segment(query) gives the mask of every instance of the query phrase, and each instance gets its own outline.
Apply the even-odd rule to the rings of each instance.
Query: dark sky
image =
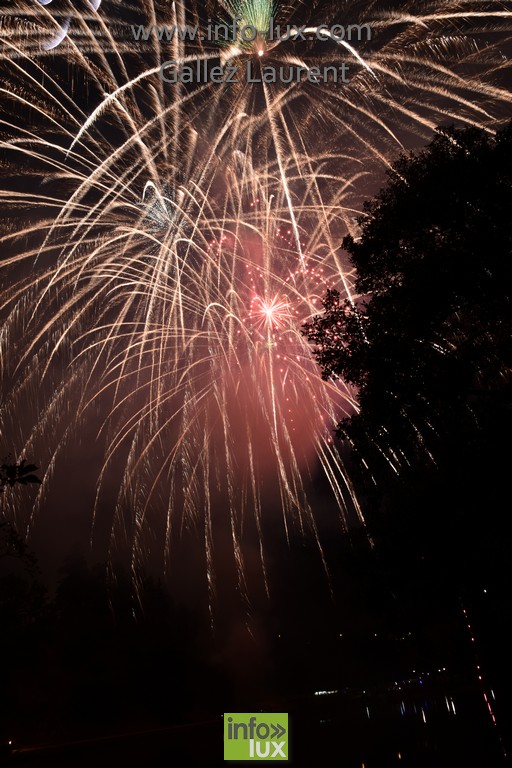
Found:
[[[403,24],[379,30],[379,13],[387,13],[392,3],[317,4],[316,21],[374,22],[375,38],[359,50],[376,70],[368,74],[346,50],[319,44],[270,52],[272,62],[291,54],[315,61],[351,60],[355,74],[347,89],[299,87],[285,95],[276,87],[277,108],[267,111],[267,96],[243,88],[185,95],[180,112],[167,109],[174,95],[154,77],[132,88],[104,112],[71,157],[63,152],[105,92],[162,59],[161,45],[134,48],[128,24],[146,14],[137,3],[102,2],[98,18],[73,4],[56,1],[45,8],[17,1],[3,18],[2,69],[7,92],[2,103],[2,193],[6,235],[2,253],[2,403],[0,433],[3,451],[25,452],[38,463],[46,484],[34,520],[31,509],[36,492],[23,490],[1,503],[29,537],[50,580],[64,557],[80,550],[93,562],[108,556],[160,574],[166,557],[164,542],[172,527],[171,580],[190,601],[207,601],[207,563],[217,579],[217,598],[245,593],[235,563],[239,540],[249,593],[263,605],[261,541],[270,583],[288,583],[286,525],[295,554],[307,550],[316,583],[325,583],[314,531],[331,558],[343,531],[338,506],[314,452],[329,449],[327,439],[339,413],[339,396],[325,389],[296,328],[313,308],[309,295],[322,293],[324,283],[286,279],[301,262],[290,207],[312,270],[324,270],[322,280],[340,281],[344,266],[339,244],[361,208],[361,200],[383,184],[385,166],[404,148],[423,146],[437,123],[488,123],[508,116],[508,22],[431,19],[426,28]],[[157,438],[158,426],[145,414],[140,435],[130,420],[157,397],[165,401],[158,418],[190,401],[186,445],[173,454],[181,428],[176,421]],[[149,317],[151,329],[143,347],[130,356],[116,396],[127,399],[109,422],[117,364],[132,323],[142,328]],[[25,17],[31,29],[71,13],[69,36],[50,54],[25,24],[18,37],[9,35]],[[249,305],[257,292],[267,301],[282,293],[287,306],[274,325],[249,328]],[[215,315],[207,343],[180,347],[173,336],[178,316],[190,335],[208,330],[205,311],[209,301],[223,304],[224,316]],[[105,456],[105,442],[125,420],[132,443],[125,441],[106,470],[93,524],[97,481]],[[69,220],[49,233],[63,203],[95,168],[94,183],[82,192]],[[114,323],[124,311],[121,334],[109,348],[87,346],[106,337],[99,327]],[[187,212],[180,224],[183,239],[202,243],[199,250],[171,245],[179,205]],[[250,353],[235,344],[227,307],[238,313]],[[219,250],[220,277],[205,265],[206,243]],[[132,136],[162,109],[162,119],[143,129],[148,156]],[[148,299],[154,274],[162,286],[156,311]],[[441,13],[449,4],[406,4],[411,15],[434,7]],[[185,316],[173,304],[181,269]],[[149,209],[146,182],[157,177],[160,188]],[[105,383],[108,388],[76,419],[79,407]],[[197,357],[188,384],[176,372],[190,363],[189,354]],[[288,371],[280,377],[277,353],[290,356]],[[283,246],[277,238],[277,225],[293,233]],[[258,533],[254,486],[261,501],[261,529]],[[10,237],[35,221],[39,232]],[[351,527],[356,515],[349,499],[345,522]],[[105,206],[93,227],[86,223],[98,206]],[[149,446],[146,460],[137,463],[132,454]],[[245,110],[233,129],[224,137],[223,128]],[[294,423],[284,395],[291,387]],[[132,143],[118,158],[115,153],[129,136]],[[49,247],[37,256],[43,230]],[[179,396],[166,399],[166,388],[176,386]],[[119,236],[122,246],[99,245]],[[331,458],[341,485],[340,460]],[[229,305],[230,286],[237,292],[237,301]],[[71,266],[69,259],[82,260],[83,270]],[[150,335],[168,323],[167,335]],[[250,267],[259,273],[256,282],[246,274]],[[132,227],[131,240],[123,239],[123,229]],[[188,490],[196,501],[184,508]],[[123,480],[128,492],[116,497]],[[25,53],[8,46],[13,39]],[[229,248],[219,239],[230,236]]]

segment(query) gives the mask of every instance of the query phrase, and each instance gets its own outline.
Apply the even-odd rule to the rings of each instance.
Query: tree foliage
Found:
[[[0,493],[6,485],[12,487],[17,483],[22,485],[33,484],[40,484],[41,480],[33,473],[39,468],[33,464],[27,464],[25,459],[18,463],[11,460],[8,456],[0,466]]]
[[[446,443],[446,435],[469,436],[490,422],[510,417],[512,262],[512,123],[493,136],[479,129],[439,129],[429,146],[420,153],[401,157],[390,172],[387,185],[364,209],[360,222],[360,238],[346,237],[343,242],[357,273],[355,303],[343,299],[337,291],[327,291],[323,313],[302,329],[312,343],[324,377],[341,377],[358,388],[360,412],[340,423],[338,430],[359,451],[400,471],[417,455],[436,457]]]
[[[337,290],[326,293],[323,313],[302,329],[312,343],[324,377],[342,377],[357,387],[360,410],[338,424],[338,433],[352,449],[347,451],[350,470],[376,547],[375,554],[413,628],[436,622],[437,606],[451,603],[454,616],[460,613],[460,598],[480,616],[478,631],[481,657],[501,701],[508,700],[502,681],[510,668],[507,629],[511,619],[509,585],[511,536],[508,474],[510,470],[512,331],[512,123],[493,135],[474,129],[439,129],[430,145],[420,153],[401,157],[390,172],[386,187],[366,206],[359,221],[360,236],[342,241],[356,271],[355,303],[345,300]],[[508,705],[503,705],[502,722],[510,720]]]

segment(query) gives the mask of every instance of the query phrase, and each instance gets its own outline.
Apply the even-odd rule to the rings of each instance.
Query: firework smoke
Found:
[[[407,4],[408,10],[377,2],[319,5],[307,14],[301,4],[282,7],[270,2],[226,2],[213,6],[136,2],[41,3],[15,2],[2,21],[2,204],[7,214],[2,241],[0,438],[20,455],[34,456],[47,471],[32,514],[42,511],[68,449],[93,431],[103,459],[95,480],[96,502],[90,518],[92,539],[105,508],[104,495],[117,488],[113,514],[107,515],[111,553],[127,547],[135,575],[149,552],[159,551],[162,569],[170,568],[174,542],[189,528],[199,531],[211,602],[215,595],[216,530],[228,531],[241,592],[245,594],[244,540],[257,538],[262,576],[268,587],[264,516],[279,507],[283,527],[319,537],[310,488],[320,467],[329,483],[342,526],[360,511],[331,435],[334,424],[358,405],[348,387],[321,380],[299,327],[316,312],[327,287],[342,285],[350,297],[352,279],[338,247],[345,232],[356,234],[355,220],[371,180],[406,146],[427,137],[439,122],[485,125],[504,114],[510,95],[504,86],[512,13],[507,4],[464,2]],[[162,76],[167,62],[241,66],[247,60],[260,74],[268,66],[323,67],[345,63],[349,82],[238,83],[232,87],[214,82],[168,83]],[[253,41],[160,40],[155,33],[136,43],[132,32],[139,25],[206,26],[212,18],[227,23],[234,18],[259,30]],[[330,32],[318,39],[318,27],[357,24],[369,26],[371,39],[339,40]],[[272,21],[290,31],[286,40],[269,39]],[[1,499],[15,516],[20,498]]]

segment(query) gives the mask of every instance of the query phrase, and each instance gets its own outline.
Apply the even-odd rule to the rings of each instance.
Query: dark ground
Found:
[[[290,764],[297,766],[313,766],[350,768],[389,768],[409,766],[413,768],[491,768],[508,765],[504,758],[497,732],[487,714],[477,688],[453,687],[453,681],[441,679],[430,685],[424,696],[420,690],[374,692],[371,696],[350,692],[299,699],[281,703],[279,710],[290,712]],[[148,731],[40,747],[20,746],[5,763],[13,766],[24,765],[44,768],[58,766],[73,768],[112,766],[158,768],[162,766],[217,766],[226,765],[223,759],[223,723],[220,714],[210,720]],[[457,703],[457,715],[449,711],[442,691],[451,688],[449,699]],[[405,705],[405,714],[401,714],[401,703]]]

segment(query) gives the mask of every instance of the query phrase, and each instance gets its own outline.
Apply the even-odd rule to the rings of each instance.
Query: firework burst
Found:
[[[343,527],[348,510],[361,515],[331,436],[334,423],[357,405],[349,388],[321,380],[299,327],[314,314],[327,287],[342,285],[350,297],[351,276],[338,250],[342,235],[351,231],[370,176],[386,166],[412,137],[426,137],[436,124],[447,119],[483,125],[502,112],[510,96],[502,85],[512,13],[503,3],[445,2],[383,11],[379,2],[318,6],[306,16],[302,4],[280,7],[271,2],[223,2],[214,8],[144,1],[119,4],[106,1],[73,5],[18,1],[3,19],[1,56],[6,104],[2,118],[3,184],[0,194],[7,215],[3,238],[1,319],[2,389],[0,432],[2,439],[48,468],[32,514],[43,508],[67,449],[82,435],[94,435],[103,458],[97,474],[92,536],[106,507],[102,499],[116,488],[114,514],[107,514],[111,551],[127,546],[135,574],[150,551],[158,550],[163,569],[172,561],[172,545],[187,528],[199,529],[211,603],[215,593],[216,530],[228,531],[240,589],[245,594],[244,538],[257,539],[261,572],[268,587],[264,529],[266,509],[279,507],[284,529],[297,528],[319,538],[309,490],[319,466],[327,476]],[[176,67],[201,62],[214,66],[250,61],[256,73],[271,65],[303,67],[299,83],[239,81],[234,87],[209,81],[165,82],[171,59]],[[255,27],[257,34],[252,42],[236,38],[229,43],[157,34],[160,25],[205,27],[213,17]],[[348,83],[307,81],[311,68],[341,63],[350,68]],[[354,23],[368,26],[372,34],[357,41],[337,38]],[[273,22],[288,30],[282,39],[269,39]],[[142,22],[150,32],[137,42],[134,37]],[[18,497],[1,500],[15,514]],[[318,38],[320,24],[329,28]]]

